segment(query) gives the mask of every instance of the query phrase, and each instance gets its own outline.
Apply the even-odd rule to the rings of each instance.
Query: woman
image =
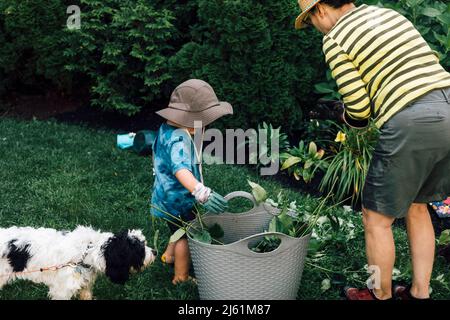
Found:
[[[450,75],[440,64],[438,58],[412,24],[404,17],[393,10],[365,5],[356,7],[352,0],[298,0],[302,12],[296,21],[296,29],[312,25],[324,34],[323,51],[345,105],[344,119],[348,125],[359,128],[367,126],[369,119],[373,119],[381,133],[366,180],[362,196],[367,258],[369,265],[378,267],[380,271],[380,287],[373,289],[346,288],[347,299],[363,300],[391,299],[393,295],[402,299],[429,299],[429,286],[434,260],[435,240],[433,228],[426,204],[433,201],[440,201],[450,194],[450,179],[447,173],[450,167]],[[395,249],[391,226],[397,218],[405,218],[407,227],[413,270],[412,285],[392,290],[392,272],[395,260]]]

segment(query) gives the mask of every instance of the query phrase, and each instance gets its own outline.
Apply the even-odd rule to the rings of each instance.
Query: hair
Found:
[[[125,230],[112,236],[102,247],[103,253],[106,263],[106,269],[105,274],[113,283],[120,284],[124,284],[129,278],[130,269],[132,266],[135,270],[139,270],[143,264],[145,256],[145,244],[136,237],[130,236],[127,230]]]
[[[319,3],[328,5],[336,9],[341,7],[347,4],[353,3],[356,1],[354,0],[323,0],[319,2]],[[313,14],[317,9],[316,5],[312,10]]]

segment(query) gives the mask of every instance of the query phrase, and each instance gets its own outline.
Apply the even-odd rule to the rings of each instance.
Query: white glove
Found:
[[[192,194],[198,202],[202,204],[206,202],[208,199],[211,193],[211,189],[207,187],[205,187],[202,183],[198,183],[195,187],[192,193]]]

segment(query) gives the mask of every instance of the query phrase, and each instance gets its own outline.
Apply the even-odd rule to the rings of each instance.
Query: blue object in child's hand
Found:
[[[127,149],[133,146],[134,139],[135,135],[135,133],[130,133],[126,134],[123,134],[117,135],[117,146],[121,149]]]

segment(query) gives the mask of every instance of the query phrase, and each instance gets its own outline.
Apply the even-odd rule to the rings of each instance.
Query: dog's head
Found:
[[[145,237],[140,230],[127,230],[118,233],[109,238],[102,247],[103,254],[105,259],[106,267],[105,274],[113,283],[124,284],[129,278],[130,273],[141,271],[155,260],[156,256],[156,251],[147,246]]]

